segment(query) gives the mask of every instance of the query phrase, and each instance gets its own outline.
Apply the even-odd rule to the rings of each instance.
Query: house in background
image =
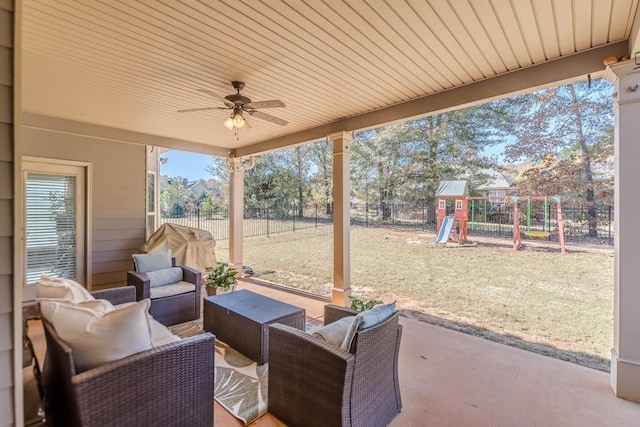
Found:
[[[186,188],[193,193],[196,197],[201,195],[202,194],[209,195],[211,194],[211,190],[207,185],[205,181],[201,180],[194,183],[193,183]]]
[[[478,8],[474,1],[436,2],[317,2],[313,8],[303,1],[279,2],[280,9],[270,0],[234,3],[233,8],[226,2],[57,2],[0,0],[0,332],[0,425],[22,425],[22,301],[34,297],[27,279],[27,184],[55,175],[80,185],[57,187],[76,203],[66,205],[76,220],[74,253],[78,279],[92,290],[123,285],[131,259],[157,221],[159,147],[181,149],[230,159],[230,264],[242,266],[243,174],[246,160],[262,153],[326,138],[333,143],[334,233],[334,303],[343,304],[350,294],[349,193],[350,142],[353,132],[401,120],[470,105],[547,86],[604,74],[604,58],[632,58],[640,50],[640,18],[637,0],[618,2],[591,0],[586,8],[572,8],[572,2],[501,2],[499,6]],[[637,284],[640,268],[635,260],[640,233],[636,216],[640,206],[635,187],[640,178],[636,123],[640,113],[640,73],[632,59],[609,65],[606,77],[617,84],[615,180],[615,330],[612,354],[611,382],[615,395],[640,402],[640,288]],[[243,79],[248,83],[242,94],[256,101],[282,100],[287,107],[245,114],[252,127],[230,130],[222,125],[233,111],[224,109],[224,96],[234,92],[229,82]],[[238,39],[238,23],[242,23],[242,37]],[[198,109],[181,115],[183,109]]]
[[[485,169],[480,172],[481,176],[485,177],[480,185],[475,186],[475,190],[483,196],[492,198],[489,202],[492,207],[504,206],[504,201],[500,199],[503,199],[508,196],[517,195],[517,187],[514,180],[505,173],[494,169]]]

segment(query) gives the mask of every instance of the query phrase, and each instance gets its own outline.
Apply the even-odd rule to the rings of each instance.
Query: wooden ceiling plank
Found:
[[[610,23],[608,40],[611,42],[627,39],[630,37],[633,20],[635,13],[629,13],[630,10],[635,11],[637,7],[637,0],[617,0],[613,3]]]
[[[557,29],[557,22],[555,18],[553,6],[550,0],[532,0],[532,7],[534,15],[541,41],[545,59],[554,59],[560,57],[560,50]],[[560,23],[560,25],[565,25],[565,23]]]
[[[592,19],[592,0],[582,0],[578,3],[574,3],[574,7],[573,11],[574,15],[574,29],[576,48],[577,51],[581,51],[592,47],[591,31],[592,31],[591,25]]]
[[[326,72],[328,77],[335,75],[337,68],[345,76],[343,84],[355,91],[364,90],[369,87],[368,95],[374,98],[382,97],[392,100],[400,99],[401,95],[391,87],[386,87],[380,84],[384,79],[384,74],[382,70],[363,63],[363,58],[359,60],[355,51],[348,50],[342,41],[325,32],[321,33],[315,22],[305,22],[303,16],[285,4],[275,10],[271,4],[249,3],[253,8],[251,12],[277,25],[289,34],[289,37],[282,37],[282,40],[272,40],[281,46],[291,45],[290,52],[297,56],[304,54],[305,67],[315,62]],[[268,33],[267,26],[270,23],[266,21],[250,31],[254,32],[256,38]],[[328,23],[331,27],[333,27],[333,23]]]
[[[482,26],[496,51],[507,70],[514,70],[520,67],[520,66],[507,39],[507,36],[502,28],[500,23],[492,8],[490,0],[477,0],[471,4]]]
[[[265,62],[270,67],[279,68],[285,65],[279,75],[303,76],[308,75],[309,80],[325,83],[326,96],[333,101],[339,98],[343,92],[340,87],[335,85],[335,75],[336,71],[331,64],[317,60],[318,58],[306,51],[299,49],[291,40],[279,35],[273,36],[268,43],[263,42],[264,35],[258,29],[264,27],[260,22],[253,22],[256,29],[248,28],[243,31],[243,37],[249,37],[259,48],[241,44],[244,54],[235,58],[240,64],[246,57],[252,58],[256,50],[265,50],[272,51],[274,56]],[[373,102],[376,91],[366,90],[361,98],[361,102]],[[193,3],[204,13],[209,6],[199,3]],[[378,108],[385,103],[375,101],[375,106],[370,104],[368,108]],[[214,5],[219,8],[226,6],[220,2],[215,2]],[[301,87],[310,86],[301,81],[297,86]],[[364,92],[366,86],[360,86]],[[235,10],[228,8],[231,13]],[[315,64],[310,68],[308,64]],[[264,49],[261,44],[265,44]],[[301,92],[301,97],[305,95]]]
[[[486,29],[482,24],[475,10],[470,2],[449,1],[448,6],[453,10],[462,27],[460,32],[467,40],[462,44],[467,52],[472,50],[473,54],[481,58],[481,62],[477,61],[482,72],[488,77],[508,71],[507,68],[492,42]]]
[[[222,25],[216,30],[212,30],[220,40],[204,40],[200,42],[203,50],[210,59],[220,61],[229,61],[236,66],[236,70],[230,67],[229,76],[233,73],[246,75],[265,68],[260,64],[269,64],[269,68],[277,68],[278,73],[272,73],[273,82],[281,81],[280,76],[288,71],[295,70],[310,71],[313,73],[307,78],[324,79],[331,83],[333,74],[328,72],[320,73],[322,66],[314,69],[302,68],[303,64],[300,59],[301,51],[292,52],[288,57],[283,55],[282,49],[274,49],[279,45],[287,41],[276,40],[272,43],[256,39],[256,46],[242,42],[238,43],[237,34],[228,34],[222,31]],[[223,54],[218,54],[210,48],[217,45],[224,46]],[[234,52],[234,56],[229,58],[227,46],[237,46]],[[237,69],[238,64],[254,63],[249,68],[245,65],[244,71]],[[201,25],[197,22],[190,22],[185,28],[197,27]],[[380,104],[369,106],[369,108],[378,108]],[[298,80],[298,84],[303,85],[305,80]],[[243,37],[248,37],[248,32],[244,32]],[[334,96],[340,95],[336,89]],[[307,56],[308,61],[314,56]],[[158,5],[157,1],[151,4]],[[298,73],[289,73],[294,76]],[[295,76],[291,81],[295,82]],[[318,94],[321,98],[324,94]],[[245,76],[241,78],[248,80]],[[368,100],[372,102],[373,97]],[[301,97],[304,92],[300,92]],[[363,99],[364,103],[368,99]],[[274,61],[275,57],[279,60]],[[290,59],[295,57],[295,60]]]
[[[376,66],[378,61],[371,51],[365,51],[361,45],[351,38],[344,29],[351,26],[341,18],[334,22],[318,13],[313,7],[318,7],[318,3],[307,4],[297,1],[288,1],[286,6],[280,8],[273,6],[269,12],[270,18],[279,22],[285,18],[292,22],[301,22],[303,16],[307,17],[309,23],[304,26],[306,31],[295,33],[305,37],[306,41],[318,47],[322,46],[323,50],[330,56],[340,58],[337,63],[355,67],[364,78],[370,75],[376,79],[370,82],[380,82],[389,81],[389,74],[384,68]],[[416,96],[399,78],[387,88],[398,95],[407,97]],[[424,89],[421,85],[419,94],[424,94]]]
[[[431,32],[417,13],[410,7],[402,9],[402,14],[399,18],[404,22],[403,33],[411,42],[412,47],[424,58],[426,69],[436,82],[440,86],[444,89],[450,88],[463,83],[453,72],[440,54],[449,55],[445,48],[435,38],[431,36]]]
[[[424,89],[420,87],[415,76],[421,74],[421,70],[412,62],[407,62],[403,52],[401,52],[387,39],[386,34],[392,32],[386,23],[380,20],[377,14],[373,13],[367,4],[360,0],[356,0],[349,3],[349,7],[341,9],[346,25],[342,27],[344,31],[355,30],[348,33],[362,45],[368,47],[369,52],[373,55],[369,66],[381,68],[394,71],[396,81],[402,85],[405,89],[410,91],[409,98],[415,97],[420,93],[424,93]],[[340,6],[341,0],[324,0],[329,7],[336,8]],[[385,32],[384,36],[381,32]]]
[[[541,37],[533,8],[531,2],[513,2],[514,11],[519,24],[519,33],[523,35],[528,51],[534,64],[542,63],[546,59],[544,50],[542,44]]]
[[[598,19],[592,19],[592,46],[594,47],[602,45],[610,41],[609,38],[609,22],[611,18],[613,0],[598,0],[593,3],[593,17]]]
[[[407,0],[415,12],[421,19],[428,30],[424,35],[426,40],[430,40],[429,44],[437,55],[446,65],[451,74],[450,80],[454,78],[465,84],[473,81],[473,75],[479,75],[479,71],[473,67],[470,71],[465,67],[469,61],[463,54],[462,50],[459,46],[455,46],[457,43],[442,22],[437,16],[431,6],[422,0]]]
[[[405,58],[404,62],[410,62],[421,71],[415,77],[415,81],[421,90],[416,94],[422,96],[445,88],[435,77],[443,78],[439,71],[431,64],[428,58],[419,48],[425,44],[423,39],[417,35],[421,28],[411,28],[403,17],[414,14],[411,8],[404,2],[396,2],[393,8],[386,3],[375,0],[366,0],[368,6],[372,12],[370,18],[372,25],[392,43],[397,51],[403,53]],[[425,86],[429,89],[424,90]]]
[[[207,52],[204,52],[204,48],[202,48],[201,57],[205,60],[211,61],[211,55],[208,55]],[[216,82],[220,85],[226,85],[227,80],[228,82],[228,77],[222,77]],[[228,61],[232,64],[236,63],[232,59],[228,60],[224,57],[221,57],[217,60],[224,61]],[[178,49],[178,52],[187,51],[187,46],[184,46],[183,49]],[[158,51],[166,51],[162,47],[162,45],[158,46]],[[197,52],[192,50],[191,52],[193,53]],[[228,69],[231,70],[231,64]],[[231,38],[230,41],[234,41]],[[282,75],[279,72],[278,75]],[[231,71],[228,72],[231,73]],[[275,79],[275,73],[274,76]]]
[[[518,20],[510,0],[490,0],[492,4],[492,9],[498,18],[501,27],[504,33],[508,35],[507,39],[512,49],[512,51],[516,57],[521,68],[530,66],[534,63],[521,31]]]
[[[572,2],[561,0],[553,0],[553,14],[555,18],[555,22],[556,32],[558,36],[559,50],[561,56],[565,56],[576,52],[574,33],[574,19],[573,15]]]

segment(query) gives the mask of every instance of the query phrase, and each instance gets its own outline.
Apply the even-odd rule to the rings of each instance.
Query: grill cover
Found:
[[[171,256],[175,258],[176,262],[176,266],[185,266],[194,268],[204,273],[207,267],[216,266],[215,245],[215,241],[211,233],[205,230],[169,223],[165,223],[156,230],[139,250],[141,253],[156,252],[171,249]]]

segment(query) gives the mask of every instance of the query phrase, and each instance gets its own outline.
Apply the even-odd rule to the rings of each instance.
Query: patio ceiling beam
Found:
[[[24,112],[23,115],[23,125],[30,127],[41,128],[96,138],[101,138],[121,141],[143,145],[161,146],[166,148],[192,152],[201,154],[225,157],[229,156],[231,150],[211,145],[198,143],[181,139],[154,135],[106,126],[65,119],[33,113]]]
[[[344,131],[350,132],[379,126],[388,123],[448,110],[456,109],[499,98],[581,78],[589,74],[604,73],[603,59],[612,56],[619,57],[627,55],[629,46],[628,41],[621,41],[569,56],[476,82],[356,116],[342,119],[331,123],[236,149],[235,156],[245,156],[258,154],[308,142],[318,141],[333,133]]]

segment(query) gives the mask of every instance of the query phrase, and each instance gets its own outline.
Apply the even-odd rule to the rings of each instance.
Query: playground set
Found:
[[[555,202],[556,206],[556,222],[558,237],[561,253],[565,253],[564,229],[563,224],[560,197],[536,196],[477,197],[470,196],[467,181],[460,180],[458,181],[441,181],[436,192],[437,202],[437,231],[436,244],[443,244],[454,242],[464,245],[468,240],[469,216],[469,202],[471,202],[472,221],[475,221],[476,201],[484,201],[483,211],[485,224],[487,220],[488,207],[492,206],[497,203],[503,206],[510,206],[513,210],[506,216],[512,218],[513,251],[518,250],[522,244],[522,238],[519,207],[519,203],[526,202],[526,222],[524,234],[529,239],[541,239],[549,237],[550,231],[531,229],[531,209],[533,201],[544,201],[544,215],[546,220],[548,203]]]

